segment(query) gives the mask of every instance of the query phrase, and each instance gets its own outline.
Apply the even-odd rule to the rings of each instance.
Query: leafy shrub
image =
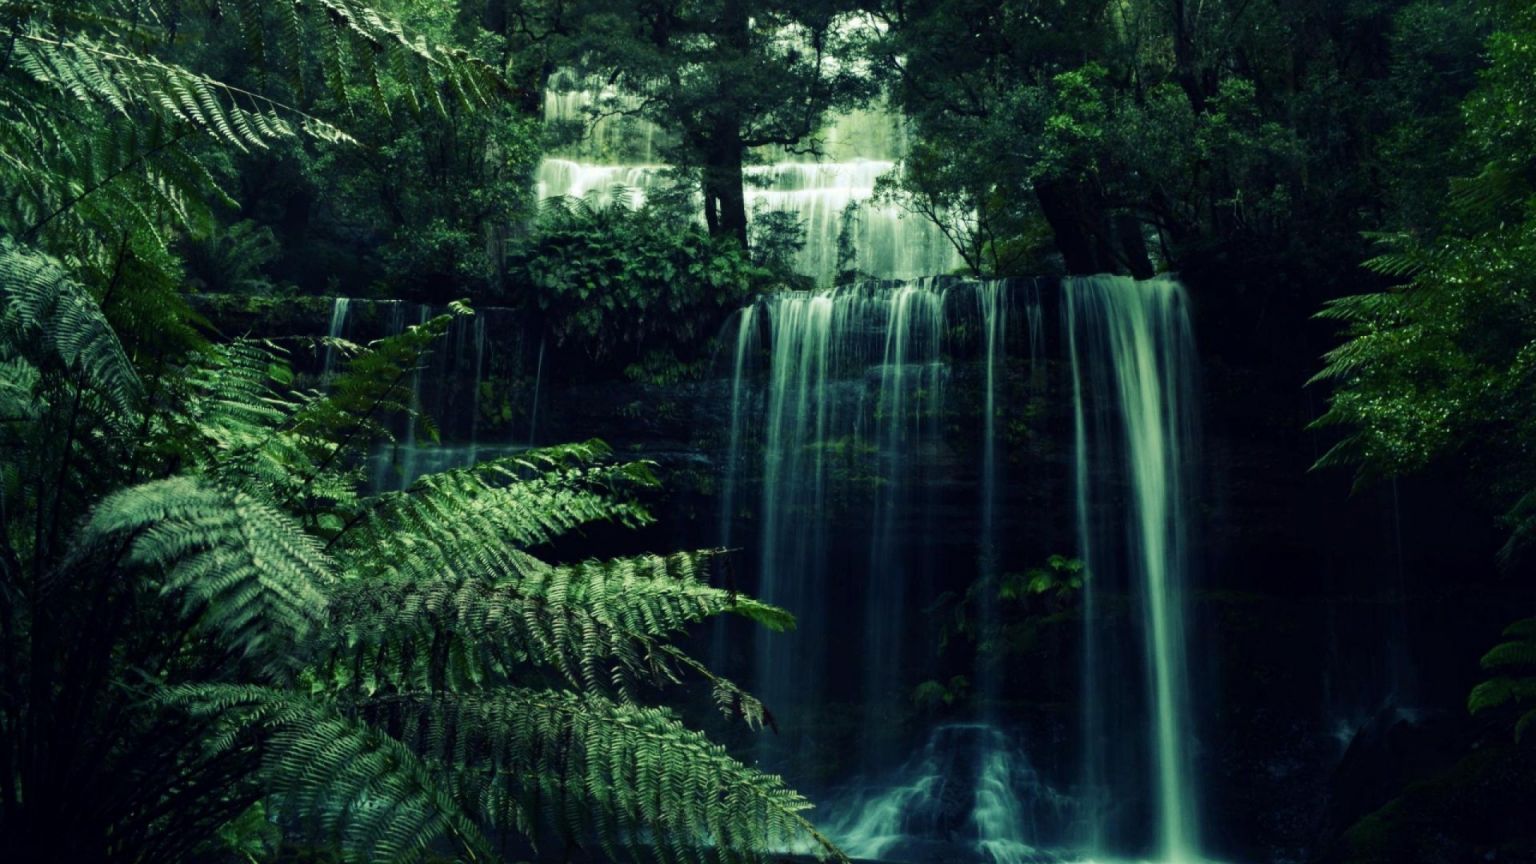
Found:
[[[659,342],[677,348],[690,347],[714,332],[725,312],[735,307],[761,274],[730,238],[711,238],[700,225],[666,218],[647,208],[633,210],[620,204],[599,208],[580,202],[550,206],[526,244],[511,255],[510,281],[527,286],[529,303],[546,314],[549,331],[560,345],[575,345],[597,360],[619,353],[637,357],[641,346],[652,347]]]

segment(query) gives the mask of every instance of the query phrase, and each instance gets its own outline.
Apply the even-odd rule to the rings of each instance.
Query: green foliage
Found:
[[[749,229],[749,248],[752,263],[779,281],[791,284],[798,282],[794,269],[794,257],[804,248],[806,241],[806,228],[796,213],[788,210],[776,210],[759,207],[754,213]],[[845,222],[857,216],[844,213]],[[850,248],[849,255],[851,261],[852,252]]]
[[[622,353],[639,354],[641,347],[663,340],[682,349],[711,336],[725,312],[736,307],[760,273],[730,239],[712,238],[697,225],[670,220],[648,209],[632,210],[620,204],[599,209],[579,201],[547,208],[530,239],[510,257],[511,278],[529,289],[529,301],[545,314],[550,330],[559,344],[576,346],[595,359]]]
[[[884,184],[896,200],[942,227],[972,270],[985,275],[1018,275],[1064,269],[1074,272],[1220,269],[1254,285],[1255,261],[1276,262],[1275,295],[1304,294],[1320,300],[1337,292],[1325,280],[1294,286],[1297,272],[1347,278],[1338,261],[1355,259],[1360,231],[1381,226],[1383,199],[1406,207],[1433,198],[1446,170],[1447,116],[1469,87],[1489,4],[1478,0],[1399,0],[1354,4],[1165,3],[1148,0],[1038,4],[940,0],[921,4],[885,3],[889,25],[872,49],[873,63],[910,119],[916,141],[900,172]]]
[[[1315,379],[1335,382],[1328,409],[1315,425],[1340,428],[1342,439],[1319,461],[1319,465],[1354,464],[1362,480],[1411,471],[1447,454],[1462,453],[1490,471],[1490,488],[1506,501],[1516,546],[1526,532],[1527,509],[1521,505],[1536,483],[1536,468],[1524,444],[1536,430],[1536,401],[1530,397],[1536,366],[1536,288],[1531,269],[1536,262],[1536,176],[1528,158],[1536,139],[1521,107],[1536,96],[1531,83],[1536,61],[1529,44],[1536,27],[1536,13],[1521,9],[1505,15],[1488,43],[1490,64],[1476,90],[1462,104],[1465,130],[1456,150],[1475,173],[1452,181],[1432,232],[1379,234],[1381,253],[1365,265],[1384,277],[1404,281],[1389,291],[1341,298],[1328,304],[1319,316],[1344,323],[1344,341],[1326,355],[1327,363]]]
[[[1533,535],[1536,468],[1528,444],[1536,430],[1536,244],[1536,128],[1527,109],[1536,95],[1536,10],[1522,4],[1491,4],[1496,29],[1486,42],[1488,65],[1461,106],[1462,127],[1453,158],[1470,172],[1451,181],[1441,204],[1412,214],[1428,222],[1417,230],[1378,234],[1381,253],[1365,263],[1369,270],[1400,283],[1383,292],[1345,297],[1329,303],[1319,315],[1344,325],[1344,341],[1326,355],[1326,364],[1316,378],[1336,385],[1327,410],[1313,425],[1339,428],[1343,435],[1317,465],[1354,465],[1360,481],[1412,471],[1449,456],[1464,457],[1506,508],[1511,535],[1502,557],[1511,564]],[[1536,710],[1527,705],[1536,694],[1536,645],[1532,621],[1521,621],[1506,631],[1506,641],[1484,655],[1483,668],[1495,676],[1474,688],[1467,704],[1472,713],[1514,709],[1517,738],[1536,721]]]
[[[0,418],[0,847],[25,859],[171,861],[267,856],[303,837],[345,860],[411,861],[446,849],[491,858],[485,828],[576,846],[596,840],[639,857],[754,859],[779,843],[839,854],[803,817],[808,804],[779,780],[736,762],[666,712],[640,705],[641,687],[702,679],[723,711],[754,726],[773,722],[763,705],[670,643],[690,623],[731,612],[782,630],[788,613],[708,584],[709,553],[558,565],[533,554],[564,532],[597,519],[637,525],[650,519],[631,494],[656,482],[646,464],[617,464],[599,443],[547,449],[418,481],[406,492],[369,495],[361,479],[368,454],[404,415],[433,437],[429,419],[411,415],[410,378],[465,304],[369,346],[334,345],[347,361],[322,394],[298,389],[281,348],[253,340],[206,344],[181,298],[184,253],[202,288],[265,290],[284,236],[266,220],[219,229],[237,163],[244,193],[257,168],[290,165],[302,141],[353,148],[394,137],[399,165],[483,165],[504,183],[464,213],[432,213],[421,249],[489,244],[484,263],[497,261],[494,235],[468,241],[463,225],[505,224],[529,136],[472,119],[505,90],[492,64],[452,44],[440,5],[399,7],[436,28],[425,39],[357,0],[221,4],[212,16],[178,3],[0,3],[9,31],[0,86]],[[439,164],[411,149],[413,131],[435,125],[440,146],[468,125],[467,145]],[[355,161],[321,159],[330,175],[359,175]],[[443,196],[461,196],[467,185],[440,184]]]
[[[165,252],[175,231],[205,232],[212,219],[209,202],[233,203],[220,187],[221,151],[262,152],[302,138],[333,144],[355,140],[338,125],[301,106],[300,95],[317,84],[343,96],[350,81],[375,79],[381,66],[403,77],[405,99],[439,113],[450,104],[481,105],[503,86],[493,69],[458,50],[417,38],[387,16],[357,0],[226,4],[216,16],[195,15],[178,2],[150,4],[106,0],[96,3],[0,2],[0,17],[8,23],[7,62],[0,75],[0,184],[13,192],[0,205],[0,227],[65,260],[80,261],[77,277],[96,287],[138,264],[174,286],[177,262]],[[260,81],[231,81],[198,67],[215,46],[233,41],[245,55],[236,68],[257,71]]]
[[[0,283],[6,286],[0,311],[0,337],[5,343],[4,356],[27,362],[38,368],[58,370],[77,377],[77,386],[110,403],[117,416],[128,416],[141,392],[141,384],[110,324],[85,289],[73,279],[58,260],[21,245],[7,237],[0,237]]]
[[[292,518],[249,494],[221,489],[188,475],[131,486],[104,498],[94,509],[75,541],[71,557],[62,564],[66,571],[104,553],[126,568],[152,573],[159,595],[180,605],[179,615],[198,636],[218,641],[230,650],[286,662],[285,651],[302,644],[326,613],[326,587],[335,577],[317,539],[304,534]]]
[[[532,174],[539,155],[540,127],[520,99],[510,95],[479,105],[448,104],[443,111],[358,110],[348,128],[364,145],[356,148],[329,148],[312,159],[287,154],[280,162],[300,176],[292,187],[271,189],[266,217],[281,225],[313,200],[321,205],[301,234],[287,227],[292,253],[285,267],[312,292],[326,291],[325,276],[338,278],[340,290],[355,295],[415,296],[439,303],[456,296],[495,297],[506,292],[502,259],[511,233],[532,214]],[[466,24],[451,4],[402,4],[400,15],[414,29],[434,39],[459,42],[481,62],[495,65],[505,53],[505,41]],[[348,90],[350,105],[376,98],[371,91],[382,93],[386,104],[398,104],[413,91],[409,70],[382,69],[375,81],[354,83]],[[359,236],[367,239],[357,250],[364,262],[346,270],[332,258],[334,248],[357,248]]]
[[[928,680],[921,683],[914,688],[912,695],[913,704],[919,711],[934,711],[941,707],[951,707],[965,700],[971,689],[969,679],[964,676],[958,675],[951,677],[947,683],[934,680]]]
[[[1082,560],[1052,554],[1044,566],[1023,571],[982,576],[971,583],[963,594],[946,593],[928,610],[940,617],[938,649],[942,652],[961,642],[974,644],[977,653],[991,659],[1023,655],[1032,643],[1035,629],[1042,621],[1060,616],[1072,608],[1087,576]]]
[[[258,804],[279,833],[333,847],[347,860],[411,861],[447,842],[478,858],[491,855],[483,829],[514,830],[539,843],[599,844],[613,855],[645,846],[662,860],[692,860],[706,847],[728,860],[753,860],[765,849],[794,845],[839,854],[803,817],[809,804],[781,781],[738,762],[665,711],[640,705],[641,690],[699,677],[708,684],[721,711],[754,727],[773,721],[762,704],[670,643],[691,625],[718,614],[737,614],[779,631],[794,624],[785,611],[708,584],[717,551],[550,565],[532,554],[560,535],[596,520],[640,525],[651,519],[629,493],[657,483],[648,465],[615,463],[600,441],[548,448],[419,479],[405,491],[364,495],[358,471],[389,415],[406,409],[401,383],[462,306],[362,350],[349,360],[326,395],[297,391],[280,353],[253,341],[208,348],[159,380],[162,396],[124,402],[81,402],[89,367],[58,365],[49,375],[66,398],[32,403],[7,436],[48,435],[47,419],[63,411],[70,427],[113,421],[153,432],[109,464],[153,467],[164,479],[136,480],[137,467],[100,470],[77,481],[49,501],[29,497],[30,482],[5,486],[6,533],[6,597],[30,595],[45,603],[46,616],[7,600],[5,682],[19,681],[1,714],[11,765],[36,765],[37,723],[74,723],[61,759],[76,746],[110,754],[89,766],[95,794],[104,802],[150,800],[83,824],[69,797],[50,797],[47,779],[24,769],[14,778],[1,829],[12,848],[56,839],[48,827],[73,819],[82,856],[179,859],[223,837],[267,847],[274,838],[249,826]],[[32,281],[0,284],[13,318],[35,322]],[[42,329],[65,345],[100,322],[98,312],[61,319]],[[141,822],[142,814],[177,807],[183,789],[197,789],[199,814],[186,820]],[[93,619],[104,600],[123,626],[60,641],[55,636]],[[40,695],[25,686],[33,668],[10,658],[40,658],[61,672]],[[59,465],[7,459],[5,477],[50,476]],[[41,547],[31,540],[34,523],[45,538],[78,521],[72,541]],[[30,331],[14,325],[5,330],[12,351]],[[101,671],[89,677],[67,672],[82,662]],[[74,703],[93,706],[83,715],[64,714]]]
[[[1516,741],[1520,743],[1536,724],[1536,617],[1518,621],[1508,626],[1503,633],[1504,641],[1488,651],[1481,660],[1482,669],[1494,676],[1476,686],[1469,695],[1467,706],[1471,714],[1495,713],[1507,717],[1512,723]]]
[[[281,254],[281,245],[270,228],[248,220],[212,229],[206,236],[188,237],[182,249],[188,287],[199,291],[249,295],[271,295],[279,292],[279,288],[267,275],[268,268]]]
[[[1021,600],[1030,595],[1051,595],[1058,599],[1065,599],[1084,586],[1084,563],[1078,559],[1070,559],[1060,555],[1053,555],[1048,559],[1046,567],[1032,568],[1022,574],[1012,573],[1004,574],[997,589],[997,597],[1002,600]]]

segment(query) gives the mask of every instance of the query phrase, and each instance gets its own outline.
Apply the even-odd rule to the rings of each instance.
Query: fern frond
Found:
[[[1536,640],[1536,618],[1528,618],[1519,620],[1507,626],[1502,634],[1505,638],[1518,639]]]
[[[462,695],[400,695],[364,705],[365,715],[401,725],[403,740],[428,757],[458,769],[460,787],[471,800],[515,802],[519,811],[535,816],[540,827],[578,843],[593,837],[611,858],[627,857],[620,850],[644,845],[662,861],[681,862],[716,856],[732,861],[758,861],[773,850],[795,850],[823,859],[847,860],[804,816],[811,805],[779,778],[740,763],[700,733],[688,729],[669,711],[615,702],[596,694],[503,689],[491,692]]]
[[[333,125],[298,108],[159,59],[115,50],[84,35],[67,37],[34,30],[21,34],[16,49],[18,66],[32,76],[37,83],[56,89],[81,101],[94,102],[125,116],[130,107],[146,110],[167,120],[183,123],[240,150],[267,148],[272,141],[294,137],[300,130],[315,138],[334,143],[357,143],[351,137]]]
[[[552,668],[572,684],[599,691],[611,685],[624,694],[633,681],[678,681],[673,663],[706,677],[715,688],[719,704],[758,726],[766,715],[758,701],[661,640],[711,616],[736,612],[784,629],[794,621],[786,611],[703,583],[696,574],[717,552],[641,557],[552,568],[513,548],[499,548],[471,558],[453,557],[438,573],[408,578],[370,578],[347,580],[337,587],[331,612],[347,638],[332,666],[338,676],[365,690],[474,689],[518,677],[518,665],[529,663]]]
[[[1517,743],[1521,743],[1524,739],[1525,734],[1529,732],[1532,728],[1536,728],[1536,708],[1533,708],[1522,715],[1516,722],[1514,728],[1515,739]]]
[[[211,487],[193,477],[177,477],[128,488],[106,498],[95,508],[76,541],[77,557],[126,543],[126,562],[161,572],[160,593],[176,599],[196,630],[210,633],[232,649],[249,655],[265,649],[269,655],[292,663],[291,646],[300,645],[324,619],[327,597],[325,587],[334,580],[330,564],[315,541],[291,518],[247,494]]]
[[[436,839],[452,839],[472,856],[494,858],[481,832],[416,753],[381,731],[300,694],[258,687],[223,685],[188,685],[171,689],[159,698],[160,705],[218,721],[224,732],[209,743],[215,752],[251,747],[261,752],[261,779],[276,811],[309,830],[316,841],[335,844],[348,862],[416,862]]]
[[[654,477],[644,463],[565,468],[523,479],[530,463],[516,456],[421,478],[406,491],[381,494],[363,502],[364,511],[336,541],[337,554],[347,560],[350,569],[364,575],[415,576],[440,572],[456,559],[494,555],[495,548],[525,548],[544,543],[580,525],[605,520],[634,525],[651,521],[643,507],[614,495],[628,486],[653,484]]]
[[[20,358],[0,359],[0,422],[13,422],[33,419],[42,413],[43,408],[35,389],[41,378],[41,373],[31,364]]]
[[[139,380],[115,332],[90,294],[74,280],[57,260],[6,238],[0,238],[0,329],[0,335],[17,347],[30,346],[41,355],[31,357],[35,362],[53,361],[79,377],[78,385],[96,391],[112,405],[119,419],[130,419],[141,390]]]
[[[1491,671],[1503,669],[1529,667],[1536,671],[1536,639],[1504,642],[1489,650],[1480,660],[1480,664],[1483,669]]]
[[[459,315],[472,314],[467,307],[451,305],[448,313],[435,316],[407,326],[400,333],[370,343],[364,351],[348,359],[343,368],[330,379],[327,392],[307,401],[295,414],[290,425],[292,434],[309,439],[335,443],[339,455],[365,453],[373,442],[392,438],[385,420],[402,414],[417,420],[411,401],[411,379],[436,342],[446,333],[453,319]]]
[[[1501,676],[1479,683],[1470,693],[1468,699],[1468,709],[1470,713],[1477,714],[1513,703],[1518,704],[1536,700],[1536,678],[1528,678],[1520,679]]]

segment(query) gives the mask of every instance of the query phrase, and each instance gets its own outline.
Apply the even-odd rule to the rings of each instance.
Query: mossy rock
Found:
[[[1349,864],[1450,864],[1467,861],[1536,862],[1536,747],[1511,743],[1487,747],[1472,753],[1439,777],[1409,785],[1396,799],[1357,822],[1345,833],[1343,860]]]

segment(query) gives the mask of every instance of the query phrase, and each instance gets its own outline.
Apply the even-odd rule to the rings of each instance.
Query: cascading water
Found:
[[[345,335],[348,314],[350,306],[350,299],[345,297],[335,297],[333,301],[332,310],[327,333],[328,339],[333,341],[341,338]],[[336,369],[337,349],[334,344],[328,343],[325,347],[323,358],[322,381],[329,382]]]
[[[910,596],[912,587],[930,580],[933,561],[923,497],[935,486],[947,370],[942,357],[948,292],[941,284],[927,281],[890,286],[873,283],[824,292],[774,294],[739,320],[731,420],[736,448],[749,421],[742,413],[758,404],[747,392],[756,385],[746,371],[759,327],[766,329],[767,370],[762,385],[760,524],[757,544],[758,595],[795,612],[801,621],[794,637],[760,639],[754,665],[755,686],[771,704],[815,700],[829,671],[858,672],[867,705],[902,703],[902,673],[914,659],[906,645],[924,598]],[[869,538],[862,554],[844,536],[835,551],[828,546],[828,534],[833,518],[857,518],[868,512]],[[829,609],[858,621],[862,652],[835,651],[826,628]],[[733,497],[740,494],[734,469],[723,482]],[[880,745],[867,739],[866,758]]]
[[[869,562],[870,579],[865,592],[864,656],[866,660],[864,699],[873,704],[899,703],[902,698],[903,646],[911,632],[906,611],[912,589],[934,572],[927,522],[918,516],[932,511],[920,498],[934,487],[928,475],[938,460],[934,451],[943,446],[941,422],[945,408],[944,385],[948,369],[942,358],[946,293],[926,283],[908,283],[889,293],[884,312],[884,345],[871,433],[877,472]],[[866,760],[882,756],[870,746]]]
[[[468,316],[454,316],[444,337],[431,346],[405,380],[407,406],[434,422],[437,434],[430,440],[418,440],[418,426],[395,414],[389,418],[395,440],[380,443],[371,456],[371,485],[378,490],[403,489],[421,475],[468,466],[484,458],[501,457],[529,446],[522,433],[510,434],[505,428],[488,437],[483,431],[485,384],[495,367],[504,374],[523,375],[533,359],[525,351],[520,318],[511,310],[489,307]],[[345,328],[359,340],[397,336],[410,326],[427,322],[437,310],[425,304],[355,299],[336,303],[350,310]],[[532,426],[537,418],[537,382],[532,403],[525,403],[523,418]],[[512,339],[491,333],[504,334],[511,330]],[[511,416],[510,412],[499,423],[505,425]]]
[[[528,446],[532,448],[536,444],[538,429],[538,416],[540,400],[540,392],[544,374],[544,362],[546,347],[545,337],[541,335],[537,356],[530,408],[530,415],[528,441]]]
[[[483,314],[474,317],[473,330],[474,360],[474,373],[471,408],[470,445],[469,463],[473,464],[478,459],[479,439],[479,430],[482,413],[482,389],[481,384],[485,377],[486,346],[487,334],[486,318]]]
[[[1079,542],[1089,576],[1084,592],[1084,779],[1101,809],[1088,845],[1097,853],[1123,852],[1125,845],[1140,846],[1129,823],[1148,818],[1155,829],[1154,851],[1167,861],[1198,860],[1199,842],[1195,789],[1191,777],[1190,706],[1184,606],[1192,557],[1190,500],[1196,439],[1195,358],[1191,328],[1182,288],[1169,278],[1137,282],[1127,278],[1104,276],[1066,280],[1062,291],[1074,385],[1075,465]],[[1126,687],[1134,657],[1140,657],[1145,686],[1140,694]],[[1123,725],[1126,717],[1145,717],[1143,733]],[[1150,801],[1140,813],[1120,807],[1126,801]],[[1114,609],[1139,609],[1139,617],[1117,618]],[[1127,629],[1139,634],[1139,647],[1125,634]]]
[[[844,162],[785,162],[747,167],[745,195],[749,218],[764,212],[783,211],[793,213],[805,229],[806,243],[794,260],[797,271],[826,283],[839,271],[840,239],[853,255],[843,266],[877,278],[909,279],[952,271],[962,264],[950,242],[929,222],[895,204],[874,201],[877,178],[898,169],[894,161],[878,159],[857,159]],[[540,198],[569,197],[586,199],[599,206],[611,205],[622,198],[631,206],[643,206],[649,193],[665,180],[666,165],[602,165],[552,157],[541,162],[536,175],[537,192]]]
[[[946,319],[946,289],[933,281],[889,287],[874,283],[818,293],[781,293],[764,299],[737,318],[728,454],[720,532],[722,542],[732,542],[732,522],[747,477],[758,477],[757,594],[796,612],[800,624],[794,636],[760,638],[752,666],[756,689],[772,704],[815,701],[830,671],[861,671],[863,695],[872,700],[898,700],[905,650],[902,637],[914,623],[907,587],[928,578],[929,557],[924,548],[929,532],[918,530],[924,508],[921,500],[939,449],[945,367],[941,353]],[[829,608],[856,614],[864,652],[832,652],[825,621]],[[867,511],[869,539],[860,551],[844,537],[834,551],[827,543],[833,517],[856,518]],[[762,455],[756,472],[742,457],[749,433]],[[751,372],[765,358],[767,367],[760,377]]]
[[[1025,864],[1057,860],[1055,855],[1036,846],[1040,837],[1055,838],[1073,818],[1074,802],[1047,785],[1017,746],[992,724],[944,724],[933,730],[922,750],[896,771],[890,786],[861,794],[843,806],[844,819],[829,824],[829,830],[854,858],[899,861],[989,861],[995,864]]]
[[[762,164],[747,164],[744,190],[749,221],[764,212],[792,212],[804,228],[806,243],[795,259],[796,270],[826,285],[844,268],[875,278],[912,279],[951,272],[963,263],[948,239],[928,220],[893,203],[875,200],[877,179],[898,170],[906,142],[896,115],[879,110],[862,110],[834,118],[824,137],[828,161],[783,161],[772,154],[753,154]],[[633,106],[633,97],[603,90],[599,83],[574,81],[565,76],[554,82],[544,101],[547,123],[585,126],[586,135],[580,142],[542,161],[535,177],[538,198],[573,197],[606,207],[623,197],[631,206],[643,206],[649,193],[668,180],[667,167],[657,159],[658,130],[649,123],[615,115],[591,121],[596,106],[609,103]]]
[[[981,469],[980,535],[978,546],[978,577],[982,580],[995,580],[999,575],[1000,557],[998,523],[999,498],[997,452],[997,426],[999,379],[1006,349],[1009,303],[1008,282],[995,281],[981,284],[977,289],[978,310],[983,332],[984,376],[982,464]],[[978,691],[985,712],[991,713],[990,701],[998,695],[994,665],[982,661],[977,674]],[[984,591],[981,599],[980,618],[983,631],[990,629],[996,622],[996,591]],[[1030,303],[1028,307],[1031,323],[1037,316],[1038,303]],[[1035,332],[1030,332],[1032,366],[1035,356]]]
[[[794,634],[751,634],[751,658],[734,664],[778,716],[782,734],[759,754],[766,762],[845,791],[850,771],[859,771],[861,792],[845,796],[843,835],[858,855],[953,841],[934,836],[938,823],[913,816],[932,795],[967,798],[965,845],[977,858],[1007,864],[1033,860],[1037,849],[1084,851],[1098,857],[1155,853],[1173,862],[1198,856],[1184,613],[1191,549],[1187,508],[1194,441],[1192,343],[1181,291],[1173,281],[1097,277],[1064,281],[1061,300],[1072,379],[1078,545],[1089,575],[1082,593],[1082,774],[1050,820],[1026,819],[1037,779],[1002,711],[1001,667],[978,656],[973,689],[980,725],[937,727],[921,755],[893,774],[893,747],[911,747],[877,719],[908,710],[910,687],[926,675],[932,626],[922,613],[941,588],[964,591],[968,578],[1002,576],[1018,555],[1056,552],[1005,541],[1002,437],[1008,406],[1005,392],[1012,323],[1028,336],[1030,410],[1050,405],[1039,286],[928,280],[771,295],[737,314],[717,535],[722,546],[745,546],[743,587],[798,616]],[[870,112],[826,134],[831,161],[749,164],[745,192],[749,214],[791,211],[807,233],[795,267],[826,285],[842,270],[910,281],[955,270],[959,257],[932,225],[874,196],[878,178],[898,170],[904,138],[892,115]],[[538,195],[640,206],[671,177],[658,157],[669,142],[646,124],[598,119],[581,145],[546,158],[537,173]],[[956,352],[976,359],[980,443],[956,444],[951,401]],[[827,752],[815,712],[851,697],[862,712],[857,755]],[[590,106],[625,97],[566,80],[545,111],[551,121],[577,121]],[[952,748],[962,727],[969,756],[959,779],[930,770],[937,751]],[[999,621],[996,591],[983,591],[976,611],[984,630]],[[973,533],[961,538],[939,526],[956,512],[973,513]],[[715,656],[724,659],[738,640],[726,624],[715,631]],[[943,572],[959,560],[975,563],[972,577]],[[828,775],[816,772],[828,758],[849,760]]]
[[[395,451],[398,461],[395,467],[397,474],[396,480],[398,488],[404,488],[423,472],[418,467],[418,461],[421,454],[417,442],[418,423],[416,419],[421,414],[422,402],[422,370],[418,367],[411,372],[410,414],[405,423],[404,439]],[[424,304],[417,304],[415,325],[425,324],[430,316],[430,308]],[[396,308],[400,318],[393,326],[393,333],[403,332],[405,327],[403,308]]]
[[[744,388],[744,376],[749,360],[758,351],[757,307],[747,306],[737,311],[732,369],[729,427],[725,474],[720,498],[721,502],[718,536],[721,548],[731,548],[737,503],[737,488],[740,482],[740,466],[747,421],[744,401],[751,397]]]
[[[857,681],[867,713],[857,761],[865,779],[841,794],[839,835],[860,855],[947,845],[1001,864],[1037,860],[1041,838],[1054,848],[1066,841],[1069,800],[1051,792],[1053,817],[1039,822],[1020,818],[1044,795],[1025,754],[994,724],[948,725],[934,731],[922,753],[898,770],[878,717],[901,710],[929,652],[911,634],[922,631],[944,565],[965,548],[985,567],[998,567],[1000,492],[999,425],[1012,309],[1022,304],[1027,322],[1040,319],[1035,285],[939,281],[872,283],[823,292],[773,295],[741,311],[730,328],[735,347],[719,537],[728,546],[738,537],[735,519],[746,482],[759,478],[757,551],[758,596],[789,608],[800,620],[794,635],[759,638],[751,673],[755,690],[789,722],[779,745],[792,751],[811,745],[814,735],[794,728],[793,706],[825,702],[829,681]],[[977,486],[958,476],[957,442],[946,439],[947,391],[955,353],[973,355],[984,424]],[[936,538],[934,519],[958,509],[980,508],[979,536]],[[966,797],[965,813],[946,822],[907,812],[934,808],[930,795]],[[867,543],[831,531],[867,513]],[[979,684],[983,705],[995,696],[995,682],[983,678]],[[963,764],[962,776],[934,775]],[[744,455],[761,449],[759,465]],[[717,657],[725,637],[717,632]]]

